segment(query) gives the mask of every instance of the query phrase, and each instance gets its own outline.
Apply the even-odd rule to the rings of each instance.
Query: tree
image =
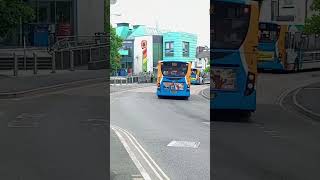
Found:
[[[320,34],[320,0],[314,0],[312,5],[311,6],[311,10],[312,10],[316,13],[309,18],[308,17],[305,23],[305,29],[304,29],[307,34]]]
[[[121,56],[119,53],[119,50],[122,46],[122,39],[116,34],[116,30],[110,25],[109,24],[110,30],[110,63],[112,70],[113,71],[120,68],[120,64]]]
[[[204,70],[205,73],[209,73],[210,71],[210,66],[207,66]]]
[[[21,19],[21,23],[27,23],[33,21],[35,17],[33,9],[25,3],[20,1],[21,0],[0,0],[0,37],[6,37],[8,33],[9,33],[16,29],[20,24],[20,17]]]

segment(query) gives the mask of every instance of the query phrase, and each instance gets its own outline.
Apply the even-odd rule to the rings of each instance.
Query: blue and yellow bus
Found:
[[[258,28],[259,22],[259,6],[258,2],[246,0],[215,0],[211,6],[211,23],[211,59],[210,63],[211,69],[211,83],[210,90],[211,94],[210,109],[216,111],[236,111],[242,112],[246,115],[249,115],[256,110],[256,89],[257,67]]]
[[[285,68],[285,64],[284,60],[285,54],[285,41],[284,43],[286,27],[287,26],[275,24],[277,23],[260,22],[259,25],[259,43],[258,47],[259,51],[258,56],[258,69],[265,70],[284,70]]]
[[[157,95],[159,98],[166,97],[181,97],[187,100],[190,96],[190,87],[191,81],[190,77],[191,73],[191,63],[189,62],[175,61],[171,61],[165,60],[167,61],[159,61],[158,64],[157,86]]]
[[[320,68],[320,61],[319,54],[320,47],[317,42],[319,42],[320,38],[315,35],[309,35],[303,34],[303,25],[292,25],[289,23],[282,24],[284,23],[268,22],[259,22],[259,41],[258,70],[268,70],[285,72],[292,71],[296,71],[316,68]]]
[[[203,71],[199,68],[192,68],[191,71],[191,84],[198,84],[196,85],[204,84],[203,73]]]

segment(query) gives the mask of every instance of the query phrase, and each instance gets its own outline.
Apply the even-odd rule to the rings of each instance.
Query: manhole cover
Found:
[[[198,148],[200,144],[200,142],[183,141],[182,141],[172,141],[166,146],[173,147],[179,147],[194,148]]]

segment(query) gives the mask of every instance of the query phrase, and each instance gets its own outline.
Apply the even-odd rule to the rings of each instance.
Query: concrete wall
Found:
[[[88,35],[94,35],[95,32],[103,32],[104,30],[104,0],[76,0],[76,4],[77,8],[76,12],[77,16],[77,35],[83,36]]]

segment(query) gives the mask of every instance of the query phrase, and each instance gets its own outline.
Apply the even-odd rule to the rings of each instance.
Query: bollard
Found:
[[[37,74],[38,69],[37,68],[37,57],[36,52],[33,52],[34,62],[33,73],[36,74]]]
[[[128,77],[126,77],[126,85],[128,85]]]
[[[74,71],[74,52],[72,49],[70,52],[70,70],[73,71]]]
[[[56,52],[53,52],[52,57],[52,69],[51,73],[55,73],[56,71]]]
[[[120,85],[122,85],[122,80],[120,76]]]
[[[13,67],[14,73],[13,71],[14,75],[14,76],[18,76],[18,58],[15,52],[13,53],[14,61],[14,69]]]

